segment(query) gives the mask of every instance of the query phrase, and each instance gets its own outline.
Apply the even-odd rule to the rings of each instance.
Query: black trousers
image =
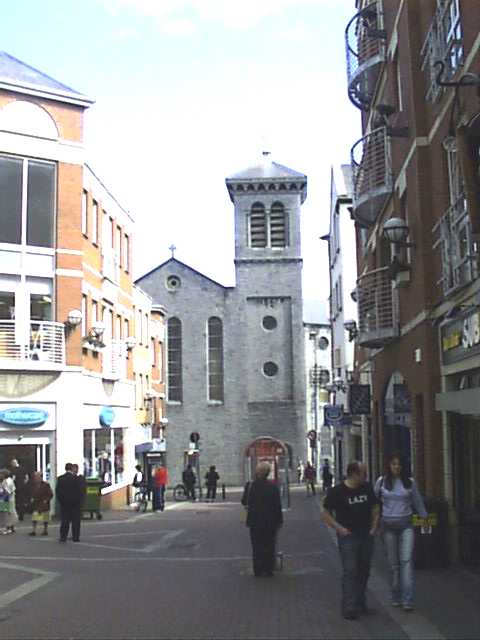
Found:
[[[276,530],[266,529],[250,528],[250,534],[253,556],[253,568],[255,576],[268,575],[272,575],[274,570],[275,564]]]
[[[194,500],[196,499],[195,492],[195,485],[190,483],[186,483],[185,486],[186,490],[187,498],[192,498],[190,499]]]
[[[216,497],[217,485],[207,485],[207,494],[206,498],[207,500],[210,499],[215,500]]]
[[[73,540],[79,540],[80,536],[81,508],[80,506],[61,506],[61,513],[60,536],[60,540],[67,540],[68,535],[71,524],[72,530],[72,536]]]

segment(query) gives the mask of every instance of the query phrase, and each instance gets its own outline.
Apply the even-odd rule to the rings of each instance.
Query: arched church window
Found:
[[[270,241],[271,247],[283,247],[287,246],[287,233],[286,214],[284,206],[281,202],[274,202],[270,211]]]
[[[178,318],[172,317],[167,322],[167,343],[168,363],[167,388],[169,401],[179,402],[183,402],[182,366],[182,327],[181,322]]]
[[[221,319],[217,317],[211,317],[208,321],[208,363],[207,367],[208,375],[208,400],[215,402],[224,402],[224,377],[223,354],[223,324]]]
[[[264,204],[256,202],[252,206],[250,216],[250,246],[263,248],[267,246],[267,235],[266,214]]]

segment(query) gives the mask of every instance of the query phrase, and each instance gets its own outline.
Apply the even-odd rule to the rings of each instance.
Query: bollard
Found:
[[[222,499],[225,500],[226,498],[226,488],[225,484],[222,484]]]

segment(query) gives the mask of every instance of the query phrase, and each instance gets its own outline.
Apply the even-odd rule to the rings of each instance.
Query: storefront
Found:
[[[462,561],[471,565],[480,565],[480,314],[477,306],[469,305],[465,311],[440,329],[440,335],[442,359],[442,393],[436,395],[436,409],[444,413],[444,441],[447,454],[446,465],[446,493],[453,508],[453,529],[456,533],[453,547]]]
[[[56,405],[52,403],[31,403],[25,404],[17,402],[15,403],[0,403],[0,468],[8,468],[12,459],[16,458],[29,476],[35,471],[41,472],[44,479],[48,481],[53,481],[55,474],[53,463],[55,456]]]

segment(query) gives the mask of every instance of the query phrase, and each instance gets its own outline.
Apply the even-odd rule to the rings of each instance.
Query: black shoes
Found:
[[[357,619],[357,615],[355,611],[348,611],[343,614],[344,619],[349,620],[355,620]]]

